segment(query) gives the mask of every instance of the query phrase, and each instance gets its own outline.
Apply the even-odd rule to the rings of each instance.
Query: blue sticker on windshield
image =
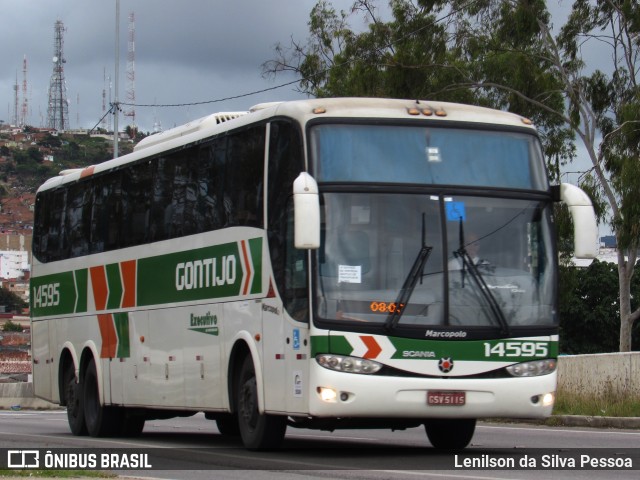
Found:
[[[447,202],[445,203],[447,219],[449,221],[461,221],[459,220],[465,221],[466,219],[465,207],[464,202]]]

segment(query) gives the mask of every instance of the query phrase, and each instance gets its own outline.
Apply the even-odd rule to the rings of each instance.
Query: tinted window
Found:
[[[36,203],[36,218],[34,224],[34,255],[42,262],[53,261],[195,234],[236,225],[263,227],[263,193],[265,145],[265,125],[216,137],[198,145],[193,145],[108,172],[100,173],[64,187],[39,193]]]

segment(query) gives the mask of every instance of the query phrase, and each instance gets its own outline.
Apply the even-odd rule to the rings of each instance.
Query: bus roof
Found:
[[[46,181],[37,191],[46,190],[103,171],[110,170],[119,166],[200,140],[229,130],[277,116],[295,118],[303,125],[311,120],[324,117],[336,118],[393,119],[423,120],[430,119],[439,122],[461,122],[534,128],[529,120],[516,114],[477,106],[436,101],[374,98],[361,98],[327,98],[265,103],[256,105],[246,112],[219,112],[190,122],[186,124],[148,137],[139,142],[132,153],[118,158],[85,168],[69,169]]]

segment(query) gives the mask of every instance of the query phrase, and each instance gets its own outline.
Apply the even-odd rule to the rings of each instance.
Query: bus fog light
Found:
[[[329,354],[321,354],[316,356],[316,361],[323,367],[328,369],[342,372],[362,374],[373,374],[377,372],[382,368],[382,364],[374,361],[357,357]]]
[[[555,401],[555,397],[554,392],[550,392],[552,393],[547,393],[542,396],[542,405],[545,407],[553,406]]]
[[[549,374],[556,370],[557,363],[555,359],[547,359],[543,360],[539,360],[517,364],[506,367],[508,373],[515,377],[528,377],[539,376]]]
[[[319,387],[318,386],[317,391],[322,401],[324,401],[330,403],[336,402],[337,397],[337,393],[334,389],[325,387]]]

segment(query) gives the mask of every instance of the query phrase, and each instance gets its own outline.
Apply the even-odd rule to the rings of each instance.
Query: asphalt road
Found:
[[[535,426],[520,424],[480,423],[470,448],[459,454],[438,452],[431,447],[422,428],[392,432],[384,430],[350,430],[331,432],[289,429],[282,450],[267,452],[251,452],[244,450],[238,441],[221,436],[213,423],[200,414],[193,417],[148,422],[141,437],[132,439],[101,439],[72,436],[68,429],[65,411],[0,411],[0,449],[48,449],[52,452],[84,452],[78,448],[89,448],[98,454],[123,449],[137,454],[148,453],[153,470],[117,470],[122,476],[186,479],[314,479],[333,478],[356,479],[533,479],[553,478],[572,479],[640,479],[640,431],[603,429]],[[582,460],[632,462],[633,469],[579,468]],[[524,461],[536,463],[536,467],[517,468]],[[515,462],[516,468],[510,468],[509,461]],[[480,469],[471,468],[475,461]]]

